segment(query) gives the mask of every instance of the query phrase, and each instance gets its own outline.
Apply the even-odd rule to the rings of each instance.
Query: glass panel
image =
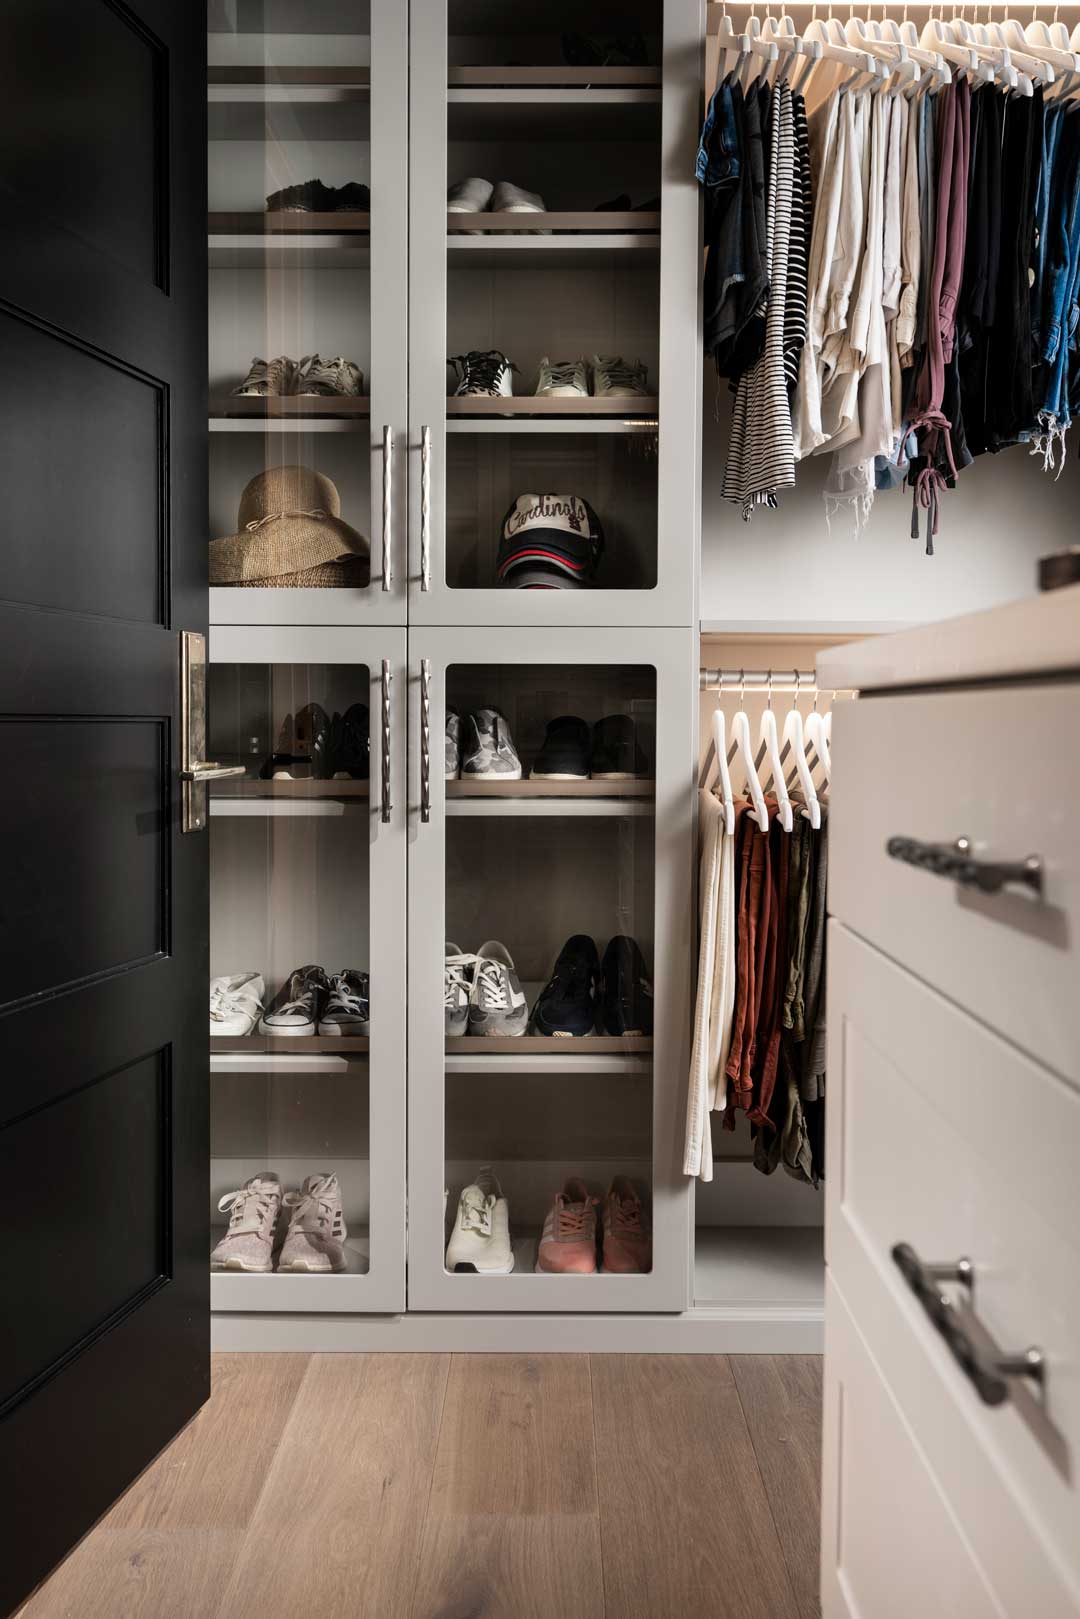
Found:
[[[657,0],[630,0],[629,5],[527,3],[507,13],[484,0],[449,0],[447,289],[448,399],[446,584],[451,588],[571,588],[650,589],[656,586],[657,522],[656,465],[659,366],[660,68],[661,7]]]
[[[369,1166],[369,790],[368,669],[361,665],[211,664],[208,744],[216,762],[245,766],[244,776],[215,783],[211,790],[211,1216],[218,1271],[242,1276],[249,1269],[278,1276],[353,1275],[368,1270]],[[218,1204],[268,1171],[277,1182],[236,1203],[237,1221],[230,1236],[230,1210]],[[290,1194],[292,1206],[277,1207],[279,1194]],[[263,1295],[251,1308],[275,1308]]]
[[[447,1271],[533,1272],[542,1228],[560,1191],[581,1208],[558,1214],[569,1240],[544,1246],[540,1267],[595,1270],[606,1251],[611,1267],[651,1270],[650,1201],[652,1162],[652,968],[654,939],[656,675],[652,666],[454,666],[447,670],[446,787],[445,1156]]]
[[[229,6],[211,0],[209,46],[209,200],[210,582],[221,587],[366,589],[370,582],[370,479],[368,445],[370,386],[370,45],[367,7],[342,0],[278,0]]]

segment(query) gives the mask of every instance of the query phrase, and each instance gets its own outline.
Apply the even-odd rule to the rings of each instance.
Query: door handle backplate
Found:
[[[244,766],[223,766],[204,759],[206,740],[206,638],[198,632],[180,632],[180,695],[181,761],[179,774],[181,786],[181,833],[203,830],[207,823],[207,780],[246,775]]]

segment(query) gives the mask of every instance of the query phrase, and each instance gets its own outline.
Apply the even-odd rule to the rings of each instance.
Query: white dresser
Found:
[[[836,707],[830,849],[825,1371],[822,1591],[824,1619],[1076,1619],[1080,1597],[1080,585],[987,613],[828,652],[817,663],[821,685],[859,689],[860,701]]]

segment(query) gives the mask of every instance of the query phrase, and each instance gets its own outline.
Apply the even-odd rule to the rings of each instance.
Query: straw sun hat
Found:
[[[269,469],[252,478],[241,495],[237,533],[209,542],[210,584],[261,587],[365,586],[369,581],[369,540],[341,520],[338,490],[329,478],[304,466],[286,466]]]

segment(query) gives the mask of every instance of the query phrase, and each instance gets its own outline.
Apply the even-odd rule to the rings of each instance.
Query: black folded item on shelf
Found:
[[[370,212],[370,192],[367,185],[359,182],[349,182],[340,187],[327,186],[318,177],[304,182],[291,185],[274,192],[266,197],[267,212]]]

